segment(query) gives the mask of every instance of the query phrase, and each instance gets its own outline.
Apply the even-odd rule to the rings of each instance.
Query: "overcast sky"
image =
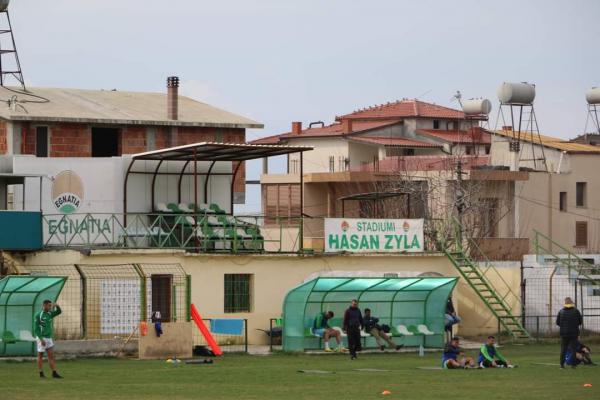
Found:
[[[293,120],[331,122],[335,116],[362,107],[407,97],[457,107],[450,100],[457,89],[466,97],[487,97],[493,102],[492,127],[497,113],[496,89],[502,81],[528,81],[537,84],[536,111],[541,132],[567,139],[583,132],[586,117],[585,90],[600,83],[600,0],[542,1],[503,1],[301,0],[142,0],[12,0],[10,10],[24,76],[30,86],[62,87],[148,91],[163,91],[167,75],[180,75],[184,94],[265,123],[265,129],[248,131],[247,139],[285,132]],[[249,209],[258,208],[256,190],[249,190]],[[248,178],[258,178],[258,162],[249,167]]]

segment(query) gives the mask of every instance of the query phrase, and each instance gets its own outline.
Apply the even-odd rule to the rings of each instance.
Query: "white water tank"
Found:
[[[535,98],[535,85],[526,82],[518,83],[512,83],[504,82],[498,89],[497,93],[500,101],[503,104],[532,105]]]
[[[600,104],[600,87],[594,87],[592,88],[586,92],[586,99],[589,105],[590,104]]]
[[[467,115],[487,115],[491,112],[492,108],[492,103],[487,99],[470,99],[462,101],[462,106],[463,112]]]
[[[10,0],[0,0],[0,12],[6,11],[8,7]]]

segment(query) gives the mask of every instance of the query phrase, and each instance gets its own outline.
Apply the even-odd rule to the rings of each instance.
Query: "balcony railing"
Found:
[[[481,155],[439,156],[428,156],[391,156],[384,159],[371,162],[367,162],[360,165],[351,167],[350,170],[354,172],[390,172],[413,171],[434,171],[455,170],[457,161],[461,161],[463,170],[466,170],[485,165],[489,165],[490,161],[490,157]]]
[[[324,217],[269,217],[266,225],[264,216],[234,216],[222,214],[131,213],[126,214],[100,213],[88,213],[86,214],[46,214],[42,216],[43,222],[44,248],[51,249],[176,249],[197,252],[236,253],[283,253],[322,252],[324,245]],[[443,220],[425,220],[424,231],[424,251],[429,252],[441,251],[445,229]]]

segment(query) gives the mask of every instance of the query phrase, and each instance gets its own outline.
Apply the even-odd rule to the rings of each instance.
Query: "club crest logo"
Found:
[[[341,228],[343,232],[346,232],[349,228],[350,227],[348,222],[344,220],[341,224]]]
[[[402,226],[402,227],[405,232],[408,232],[410,228],[410,224],[406,221],[405,221]]]
[[[63,214],[72,214],[78,210],[84,198],[84,192],[83,183],[80,177],[73,171],[67,170],[59,173],[54,179],[52,185],[52,200],[56,209]]]

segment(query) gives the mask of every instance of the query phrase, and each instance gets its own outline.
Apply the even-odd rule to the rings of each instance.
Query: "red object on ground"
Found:
[[[221,356],[222,352],[220,348],[216,342],[208,329],[204,323],[197,309],[194,304],[191,304],[191,316],[195,323],[198,328],[202,334],[215,355],[217,356]]]

